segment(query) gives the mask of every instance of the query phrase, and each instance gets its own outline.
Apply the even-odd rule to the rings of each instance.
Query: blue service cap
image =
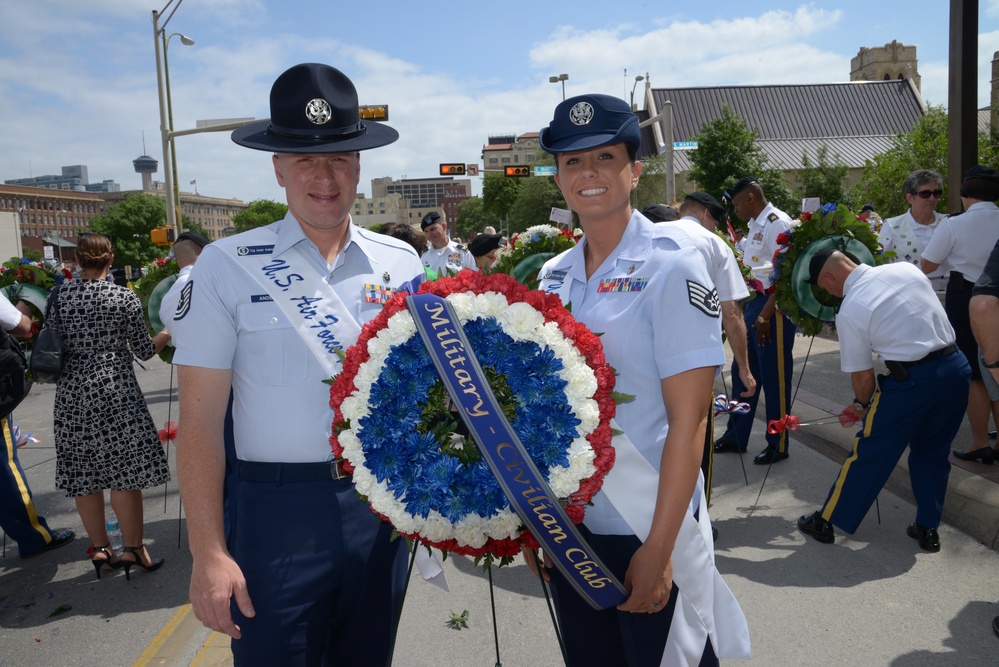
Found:
[[[626,143],[638,148],[642,142],[638,118],[632,111],[627,102],[616,97],[602,94],[587,94],[566,99],[556,107],[553,119],[547,128],[542,128],[539,139],[542,149],[551,154],[582,151],[618,143]]]

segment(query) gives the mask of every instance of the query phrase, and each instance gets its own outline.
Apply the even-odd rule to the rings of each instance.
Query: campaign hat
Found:
[[[252,123],[234,131],[230,137],[235,143],[251,149],[285,153],[335,153],[361,151],[393,143],[399,136],[396,130],[379,122],[361,120],[356,89],[348,77],[328,64],[306,63],[293,66],[278,77],[270,91],[270,118]]]
[[[502,235],[498,234],[478,234],[468,245],[468,249],[471,254],[476,257],[481,257],[500,247],[502,239]]]
[[[421,230],[424,230],[428,227],[436,223],[443,218],[437,212],[431,211],[424,216],[421,221]]]
[[[687,195],[684,199],[694,201],[704,206],[715,220],[720,224],[724,224],[726,220],[726,210],[713,196],[705,192],[694,192]]]
[[[638,149],[642,143],[638,117],[634,114],[627,102],[613,96],[602,94],[586,94],[564,100],[556,108],[551,123],[540,131],[539,141],[542,149],[551,154],[583,151],[618,143],[627,143]]]

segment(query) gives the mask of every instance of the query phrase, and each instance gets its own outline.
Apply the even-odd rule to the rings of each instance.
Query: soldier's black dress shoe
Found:
[[[52,540],[39,550],[25,555],[21,554],[21,559],[29,559],[37,556],[65,545],[72,541],[75,537],[75,533],[71,530],[66,530],[62,531],[51,531]]]
[[[737,443],[726,438],[722,437],[714,442],[714,453],[743,453],[747,450],[739,448]]]
[[[831,523],[823,519],[820,512],[817,511],[811,515],[801,516],[798,521],[798,527],[801,532],[812,537],[819,542],[829,544],[833,543],[835,538],[833,528]]]
[[[940,549],[939,535],[936,529],[930,529],[913,522],[907,527],[906,534],[912,538],[917,540],[921,548],[930,552],[938,552]]]
[[[998,616],[993,619],[992,627],[996,635],[999,636],[999,616]]]
[[[775,448],[768,447],[756,455],[753,460],[754,464],[762,465],[766,465],[778,462],[789,458],[789,454],[786,452],[780,452]]]

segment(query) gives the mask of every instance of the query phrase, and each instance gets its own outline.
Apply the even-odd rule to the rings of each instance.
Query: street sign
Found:
[[[698,141],[682,141],[673,143],[674,150],[692,150],[697,149],[698,145]]]
[[[555,165],[541,165],[539,166],[535,166],[533,171],[535,176],[555,176],[557,172]]]
[[[477,164],[466,164],[466,174],[470,176],[477,176],[479,172],[479,168]]]

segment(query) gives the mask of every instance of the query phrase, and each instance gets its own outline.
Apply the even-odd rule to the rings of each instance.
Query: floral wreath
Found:
[[[35,319],[32,336],[21,340],[21,344],[28,349],[33,348],[37,331],[43,324],[49,293],[54,286],[72,279],[72,272],[66,268],[55,271],[50,270],[43,262],[34,262],[26,258],[12,257],[0,266],[0,291],[13,303],[23,300],[30,305]]]
[[[401,534],[447,552],[509,563],[523,544],[535,545],[472,440],[456,435],[464,427],[450,409],[446,393],[405,304],[405,294],[397,294],[363,330],[357,343],[346,352],[343,371],[331,383],[331,404],[335,413],[331,443],[334,455],[342,458],[359,494]],[[504,274],[486,275],[465,269],[455,276],[422,284],[420,292],[445,297],[454,307],[477,358],[514,431],[575,524],[583,521],[584,507],[598,490],[614,459],[610,421],[615,414],[613,369],[606,363],[598,337],[572,318],[557,296],[527,289]]]
[[[808,254],[808,249],[811,244],[826,237],[839,236],[858,242],[870,252],[875,265],[885,263],[881,247],[867,221],[858,217],[844,205],[831,202],[824,205],[814,213],[803,212],[798,219],[791,222],[789,231],[779,234],[776,240],[780,245],[773,259],[776,305],[806,335],[813,336],[821,332],[827,320],[821,319],[803,309],[795,297],[794,266],[799,259]],[[840,301],[817,286],[808,285],[809,290],[821,306],[834,306]]]
[[[132,290],[139,296],[147,325],[150,334],[155,335],[165,328],[159,317],[159,310],[162,300],[169,288],[176,280],[175,276],[179,273],[179,267],[172,255],[167,258],[158,258],[151,262],[145,275],[131,284]],[[171,341],[159,353],[160,358],[167,363],[171,363],[175,349]]]
[[[498,250],[495,262],[490,269],[489,273],[504,273],[512,276],[531,289],[536,289],[538,285],[537,274],[544,262],[550,258],[572,248],[576,243],[576,238],[570,228],[559,228],[549,225],[538,225],[527,228],[524,232],[511,237],[510,242]]]

